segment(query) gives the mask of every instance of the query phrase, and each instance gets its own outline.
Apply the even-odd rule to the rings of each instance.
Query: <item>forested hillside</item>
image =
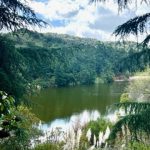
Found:
[[[71,1],[67,0],[61,1],[34,0],[30,1],[22,0],[0,0],[0,100],[0,150],[95,150],[105,149],[120,150],[150,150],[150,47],[150,14],[149,10],[150,0],[116,0],[112,1],[104,0],[88,0],[83,2],[76,0]],[[49,33],[44,34],[27,30],[30,29],[37,30],[37,27],[46,32],[51,31],[59,33],[67,33],[76,36],[78,35],[88,37],[98,38],[103,41],[116,38],[121,42],[102,42],[97,40]],[[129,42],[131,39],[138,42]],[[48,28],[50,23],[52,28]],[[109,37],[112,32],[113,37]],[[127,80],[129,82],[119,82]],[[119,16],[116,15],[119,11]]]
[[[91,84],[95,82],[96,77],[100,77],[104,82],[111,82],[114,76],[122,73],[124,69],[122,63],[125,58],[128,58],[129,55],[139,51],[136,47],[136,43],[126,43],[122,44],[118,42],[113,43],[109,42],[105,43],[95,40],[91,39],[87,39],[69,36],[68,35],[48,34],[43,34],[31,31],[18,30],[14,35],[12,33],[1,35],[0,46],[1,44],[0,54],[0,58],[1,62],[0,67],[0,88],[5,91],[14,96],[18,97],[22,96],[27,89],[28,91],[34,88],[38,85],[41,87],[59,86],[65,86],[81,84]]]

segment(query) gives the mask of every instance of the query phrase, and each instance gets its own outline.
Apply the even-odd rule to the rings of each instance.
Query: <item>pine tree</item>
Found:
[[[114,33],[116,36],[120,36],[123,39],[131,34],[137,36],[140,34],[144,34],[145,33],[147,34],[145,38],[142,43],[144,45],[142,46],[147,46],[150,40],[150,33],[148,33],[150,28],[149,23],[150,25],[150,13],[145,13],[145,14],[138,16],[136,16],[136,17],[129,20],[121,25],[118,26],[114,32]],[[118,4],[118,8],[120,12],[121,11],[124,9],[129,8],[127,7],[133,3],[137,4],[137,1],[131,0],[115,0],[114,2]],[[150,0],[140,0],[141,4],[143,3],[147,3],[145,4],[150,5]],[[98,2],[104,2],[108,0],[93,0],[91,1]]]
[[[0,30],[4,29],[11,30],[15,30],[21,28],[26,28],[30,26],[36,26],[34,25],[41,26],[45,26],[47,23],[40,19],[38,19],[34,11],[28,6],[24,3],[28,3],[24,0],[22,2],[19,0],[0,0]]]

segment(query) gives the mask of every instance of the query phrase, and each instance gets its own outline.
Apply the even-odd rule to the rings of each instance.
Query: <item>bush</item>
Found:
[[[7,95],[6,93],[1,91],[0,94],[0,105],[1,103],[0,112],[0,149],[5,150],[21,150],[28,149],[30,146],[30,142],[31,138],[38,136],[40,133],[40,131],[34,126],[33,125],[39,122],[39,119],[33,114],[30,111],[27,107],[22,105],[17,107],[15,107],[14,102],[15,102],[13,98],[12,97]]]
[[[62,145],[57,143],[58,144],[52,143],[42,143],[44,144],[40,144],[36,146],[33,150],[62,150],[63,149]]]

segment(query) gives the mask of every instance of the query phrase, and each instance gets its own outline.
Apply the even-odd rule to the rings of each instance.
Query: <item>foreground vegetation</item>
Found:
[[[39,119],[33,114],[30,111],[26,106],[22,105],[15,107],[14,102],[15,104],[15,100],[10,96],[7,93],[0,91],[0,149],[3,150],[20,150],[29,149],[29,148],[31,144],[31,139],[41,134],[41,133],[35,125],[36,125],[39,123]]]
[[[115,122],[110,121],[107,116],[105,116],[81,125],[79,120],[69,129],[65,132],[60,128],[56,128],[47,133],[43,134],[38,130],[38,126],[34,126],[39,120],[32,114],[29,111],[25,106],[18,106],[16,109],[13,104],[14,103],[14,99],[10,97],[5,93],[1,91],[1,110],[4,111],[0,113],[2,114],[1,119],[1,128],[0,132],[6,134],[8,138],[1,137],[0,148],[5,150],[9,149],[13,145],[14,150],[18,148],[19,149],[45,150],[82,150],[93,149],[97,150],[102,149],[106,149],[117,150],[115,149],[124,150],[129,150],[133,149],[140,150],[149,150],[150,148],[149,142],[150,126],[150,104],[148,98],[145,102],[144,97],[141,101],[134,100],[134,95],[132,95],[132,91],[139,95],[143,94],[143,97],[150,94],[150,87],[148,86],[143,87],[143,83],[147,83],[149,86],[150,80],[143,78],[139,80],[134,80],[130,81],[120,99],[120,103],[115,105],[112,107],[114,110]],[[149,74],[149,69],[145,72],[141,73],[140,76]],[[34,147],[31,146],[34,142]],[[137,77],[139,74],[136,74]]]

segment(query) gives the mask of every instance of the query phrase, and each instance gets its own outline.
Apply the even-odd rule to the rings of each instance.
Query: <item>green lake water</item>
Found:
[[[61,88],[51,88],[45,89],[30,97],[33,103],[32,110],[42,121],[44,121],[45,125],[48,126],[53,124],[61,126],[61,124],[63,124],[69,121],[71,117],[76,116],[83,114],[82,118],[88,117],[88,115],[94,112],[94,115],[100,113],[98,114],[104,115],[106,111],[107,108],[114,103],[119,101],[120,96],[124,89],[126,84],[125,82],[115,82],[111,84],[98,84],[86,86],[65,87]]]

